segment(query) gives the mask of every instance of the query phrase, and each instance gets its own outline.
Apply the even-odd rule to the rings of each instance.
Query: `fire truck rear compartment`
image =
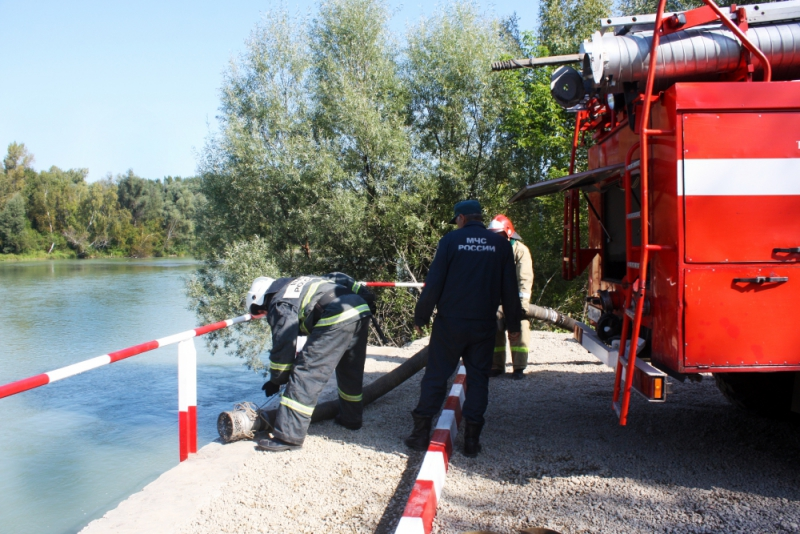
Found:
[[[684,367],[688,369],[757,368],[800,366],[800,330],[796,323],[797,303],[800,299],[800,265],[706,265],[687,267],[685,271],[684,315]]]

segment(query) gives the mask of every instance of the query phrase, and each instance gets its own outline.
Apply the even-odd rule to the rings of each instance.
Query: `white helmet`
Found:
[[[276,281],[272,278],[266,277],[258,277],[253,282],[250,289],[247,294],[246,299],[245,306],[249,313],[253,313],[252,305],[261,306],[265,303],[265,298],[271,285]]]

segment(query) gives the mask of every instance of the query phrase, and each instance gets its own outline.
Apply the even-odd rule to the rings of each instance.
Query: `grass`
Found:
[[[21,254],[0,254],[0,262],[13,262],[30,261],[64,259],[75,259],[77,256],[74,251],[67,251],[57,250],[49,254],[44,251],[38,251]]]

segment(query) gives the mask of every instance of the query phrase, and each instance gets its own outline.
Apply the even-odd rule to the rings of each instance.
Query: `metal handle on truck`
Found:
[[[735,283],[752,283],[756,284],[773,283],[779,283],[788,282],[788,277],[766,277],[758,276],[760,277],[748,278],[734,278],[733,281]]]
[[[773,248],[773,254],[778,253],[789,253],[800,254],[800,247],[791,247],[789,248]]]

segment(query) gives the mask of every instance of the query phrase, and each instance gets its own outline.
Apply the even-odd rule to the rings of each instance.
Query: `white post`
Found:
[[[197,452],[197,432],[196,411],[197,395],[196,372],[196,350],[194,344],[194,339],[182,340],[178,345],[178,392],[179,414],[179,456],[181,462],[187,459],[189,454]]]

